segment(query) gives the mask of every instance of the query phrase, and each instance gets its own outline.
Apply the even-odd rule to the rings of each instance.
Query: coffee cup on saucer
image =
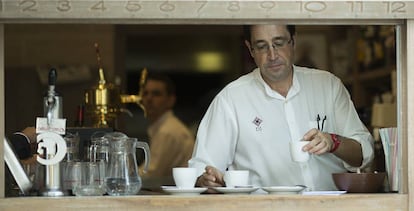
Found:
[[[195,186],[195,185],[197,178],[197,172],[196,168],[182,167],[176,167],[174,168],[173,169],[173,178],[177,188],[187,189],[196,187]]]
[[[224,179],[226,186],[227,187],[231,188],[240,187],[245,187],[249,186],[249,171],[247,170],[229,170],[224,173]]]

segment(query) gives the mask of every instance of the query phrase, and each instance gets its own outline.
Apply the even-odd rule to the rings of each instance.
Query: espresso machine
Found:
[[[127,103],[136,103],[139,107],[143,109],[145,114],[145,110],[141,102],[142,92],[142,88],[146,79],[147,71],[145,68],[142,72],[140,82],[140,91],[138,95],[122,95],[118,86],[112,83],[108,83],[105,78],[104,70],[103,70],[101,62],[101,58],[99,50],[99,45],[95,42],[95,47],[97,59],[99,70],[99,80],[96,86],[94,86],[85,92],[84,100],[85,104],[85,116],[90,127],[97,128],[115,128],[116,124],[116,119],[120,113],[126,113],[132,116],[131,112],[124,108],[123,108],[122,104]]]
[[[85,113],[86,118],[91,120],[92,127],[98,128],[107,127],[113,127],[115,119],[117,115],[121,110],[120,103],[120,89],[114,84],[106,82],[104,71],[101,64],[101,59],[99,51],[99,47],[97,43],[95,43],[96,52],[98,65],[99,69],[99,79],[98,84],[85,92]]]

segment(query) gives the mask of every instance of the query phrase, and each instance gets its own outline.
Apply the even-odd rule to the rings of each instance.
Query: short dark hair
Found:
[[[146,80],[146,81],[151,80],[159,81],[165,84],[166,90],[168,95],[175,95],[176,93],[176,88],[174,83],[171,78],[167,75],[162,73],[148,73]]]
[[[248,41],[249,42],[251,42],[251,27],[254,25],[244,25],[243,27],[244,39]],[[296,31],[296,29],[295,25],[286,25],[287,29],[290,34],[291,38],[295,35]]]

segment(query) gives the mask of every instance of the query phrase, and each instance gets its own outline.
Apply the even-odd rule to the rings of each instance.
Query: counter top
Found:
[[[239,211],[244,210],[290,210],[309,210],[309,209],[321,211],[353,210],[376,211],[384,210],[388,211],[395,210],[408,210],[408,194],[345,194],[337,196],[328,196],[280,195],[238,195],[216,194],[203,194],[198,196],[157,195],[120,196],[116,197],[111,196],[93,197],[26,197],[4,198],[0,199],[0,210],[4,211],[27,210],[40,210],[44,211],[49,210],[59,211],[74,210],[97,210],[101,211],[112,210],[163,210],[184,211],[188,210],[207,211],[223,210],[230,211],[235,210]]]

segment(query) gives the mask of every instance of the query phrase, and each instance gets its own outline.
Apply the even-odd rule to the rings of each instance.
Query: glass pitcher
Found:
[[[105,184],[105,180],[107,172],[109,157],[109,142],[112,138],[113,133],[108,133],[108,134],[102,131],[99,131],[94,133],[91,137],[91,143],[88,149],[87,154],[87,159],[88,161],[97,163],[99,167],[99,182],[103,187]],[[123,136],[127,137],[125,134]]]
[[[143,148],[145,155],[145,161],[144,172],[147,170],[149,162],[149,147],[147,143],[138,141],[136,138],[132,138],[124,136],[118,136],[115,134],[109,142],[109,158],[107,172],[105,180],[105,184],[107,193],[112,196],[127,195],[134,195],[138,193],[142,186],[142,182],[139,175],[137,163],[136,158],[136,148]]]
[[[99,132],[95,132],[91,137],[91,143],[88,150],[88,160],[92,162],[101,162],[99,161],[107,162],[109,159],[109,141],[111,137],[104,132],[100,131]]]

